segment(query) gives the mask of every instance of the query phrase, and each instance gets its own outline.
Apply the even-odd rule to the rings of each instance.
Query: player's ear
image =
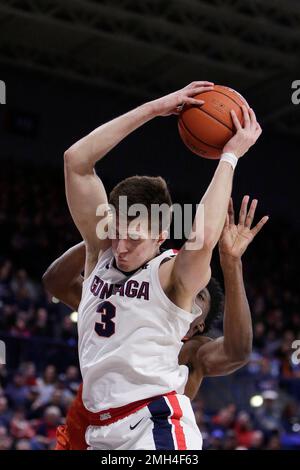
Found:
[[[205,328],[205,323],[203,320],[199,325],[199,329],[202,334]]]

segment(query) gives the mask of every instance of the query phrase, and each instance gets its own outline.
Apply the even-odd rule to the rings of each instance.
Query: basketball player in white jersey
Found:
[[[252,328],[250,312],[243,282],[242,264],[241,257],[253,239],[267,221],[268,217],[263,217],[258,224],[251,228],[256,209],[257,201],[253,199],[248,214],[247,209],[248,196],[244,196],[241,207],[238,224],[235,224],[233,206],[231,200],[228,212],[228,216],[219,243],[220,260],[223,273],[225,289],[224,336],[214,340],[210,339],[208,335],[212,327],[223,311],[223,293],[217,281],[212,278],[209,283],[197,296],[196,301],[202,310],[202,314],[193,321],[185,337],[178,358],[180,364],[186,365],[189,369],[189,374],[184,393],[192,400],[196,395],[205,376],[226,375],[243,366],[249,357],[252,347]],[[85,253],[85,247],[83,242],[70,249],[59,258],[53,262],[44,275],[43,280],[45,288],[54,296],[77,311],[81,299]],[[88,426],[88,414],[83,405],[80,388],[77,395],[68,411],[65,424],[57,429],[57,450],[86,450],[85,432]]]
[[[125,137],[154,117],[176,113],[182,104],[202,105],[193,96],[213,88],[211,82],[195,82],[181,90],[143,105],[101,126],[75,144],[65,152],[65,180],[67,200],[72,217],[83,238],[86,248],[85,277],[82,290],[82,297],[78,312],[79,356],[83,382],[82,400],[90,415],[90,424],[85,435],[90,449],[201,449],[202,439],[196,423],[189,399],[183,394],[188,374],[187,366],[177,364],[181,340],[191,323],[199,313],[200,308],[193,310],[196,294],[209,282],[211,255],[223,228],[232,187],[234,168],[237,161],[255,142],[262,132],[252,109],[243,108],[244,123],[243,127],[233,112],[232,118],[237,130],[226,146],[212,180],[201,202],[203,206],[197,211],[193,227],[197,243],[186,242],[175,257],[170,249],[160,255],[159,250],[167,235],[167,226],[159,219],[159,232],[153,237],[151,219],[149,230],[145,230],[146,217],[139,226],[132,227],[128,213],[119,212],[121,197],[126,196],[129,210],[136,204],[142,204],[150,215],[152,205],[172,204],[167,187],[162,178],[134,177],[124,180],[113,189],[109,201],[116,212],[109,236],[105,237],[105,225],[108,219],[102,210],[107,204],[106,192],[94,169],[95,164]],[[137,427],[130,430],[132,414],[143,422]],[[202,222],[204,230],[198,232]]]

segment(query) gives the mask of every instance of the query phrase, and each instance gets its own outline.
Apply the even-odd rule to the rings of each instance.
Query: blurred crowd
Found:
[[[79,241],[79,235],[74,228],[67,209],[63,189],[63,183],[51,169],[43,173],[37,168],[32,168],[24,182],[24,168],[13,169],[0,179],[0,339],[4,339],[7,349],[7,365],[0,365],[0,449],[50,449],[54,447],[56,426],[63,423],[69,405],[81,381],[76,347],[77,339],[76,323],[69,309],[46,293],[41,283],[41,276],[51,262],[66,249]],[[300,328],[299,269],[296,265],[296,254],[300,248],[300,237],[296,230],[283,221],[276,221],[271,218],[268,228],[258,236],[244,259],[246,285],[253,318],[254,336],[253,351],[249,364],[230,377],[207,379],[193,404],[198,424],[203,434],[205,449],[300,449],[300,340]]]

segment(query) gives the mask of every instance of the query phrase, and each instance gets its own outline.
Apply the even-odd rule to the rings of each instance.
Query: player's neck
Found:
[[[140,267],[134,270],[130,271],[124,271],[120,269],[117,265],[115,258],[113,260],[112,266],[117,270],[123,274],[127,276],[131,276],[132,275],[140,269]]]
[[[127,276],[131,276],[135,274],[138,271],[143,268],[146,264],[157,256],[158,256],[162,253],[161,252],[159,249],[158,252],[151,258],[143,263],[143,265],[142,265],[136,269],[131,271],[124,271],[120,269],[117,265],[115,258],[113,259],[112,266],[116,269],[123,274]]]

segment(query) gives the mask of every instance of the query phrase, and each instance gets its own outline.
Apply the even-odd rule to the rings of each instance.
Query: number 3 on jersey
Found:
[[[95,330],[98,335],[102,337],[108,337],[112,336],[115,332],[115,324],[113,320],[116,314],[116,307],[112,303],[108,301],[103,301],[105,302],[100,303],[97,309],[97,313],[100,313],[101,317],[101,321],[95,323]]]

